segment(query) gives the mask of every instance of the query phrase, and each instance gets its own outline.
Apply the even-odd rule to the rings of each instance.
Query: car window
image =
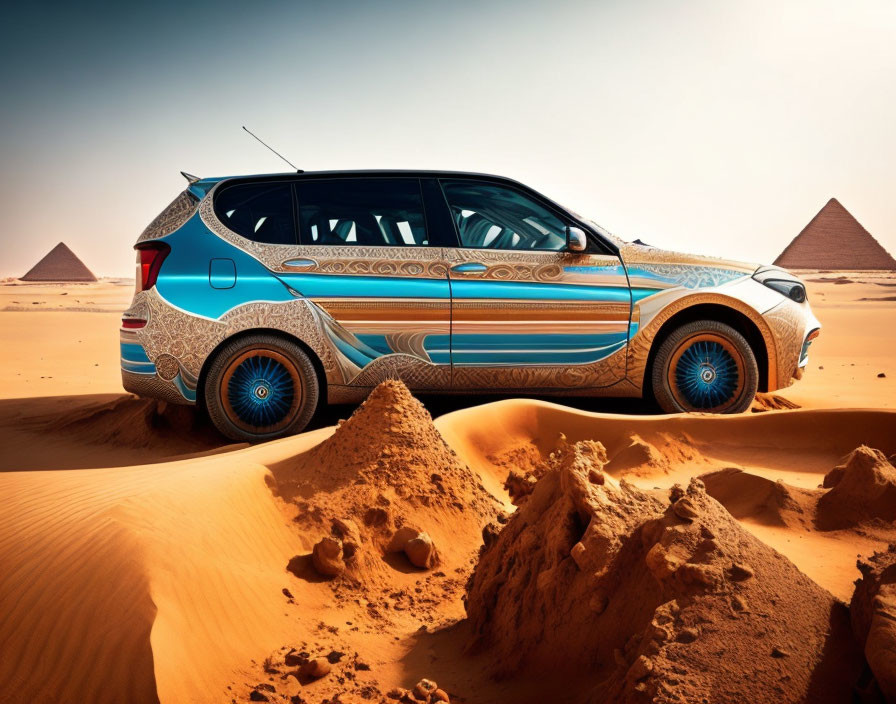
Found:
[[[312,180],[295,183],[299,210],[300,242],[305,245],[426,246],[428,242],[419,183],[417,179],[352,178],[348,179]]]
[[[296,245],[296,237],[293,204],[290,184],[285,182],[263,183],[239,184],[225,187],[215,196],[215,209],[217,217],[229,228],[238,234],[253,241],[272,244]]]
[[[499,249],[560,251],[565,248],[567,241],[565,223],[552,212],[528,196],[513,188],[489,183],[466,180],[442,180],[441,183],[456,226],[462,247]]]

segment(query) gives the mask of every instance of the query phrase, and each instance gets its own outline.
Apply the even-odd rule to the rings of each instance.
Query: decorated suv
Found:
[[[353,171],[200,179],[185,174],[190,184],[144,231],[137,241],[137,292],[121,323],[121,365],[126,390],[177,403],[202,403],[219,430],[231,439],[256,441],[278,437],[304,429],[320,402],[358,402],[383,379],[399,378],[415,391],[474,393],[488,392],[604,396],[653,396],[665,412],[737,413],[748,409],[756,392],[782,388],[800,377],[807,361],[807,349],[821,327],[810,310],[803,283],[782,269],[666,251],[617,239],[602,228],[511,179],[470,173],[407,171]]]

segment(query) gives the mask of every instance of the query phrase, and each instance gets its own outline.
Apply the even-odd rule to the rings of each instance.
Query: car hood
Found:
[[[634,285],[636,280],[643,285],[647,285],[649,281],[662,282],[667,285],[681,285],[687,288],[700,288],[717,286],[746,276],[750,276],[760,268],[757,264],[700,255],[665,250],[646,245],[633,243],[625,243],[619,247],[619,254]]]
[[[666,250],[638,243],[625,243],[620,248],[620,256],[626,266],[651,265],[670,265],[700,267],[708,267],[752,274],[761,266],[758,264],[701,255]]]

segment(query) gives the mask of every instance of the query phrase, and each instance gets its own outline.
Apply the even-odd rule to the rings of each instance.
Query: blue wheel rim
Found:
[[[678,396],[691,408],[699,410],[719,409],[730,405],[737,397],[743,383],[742,367],[733,353],[733,349],[713,336],[704,335],[694,341],[686,342],[673,357],[674,361],[670,374]]]
[[[299,393],[295,371],[280,354],[259,350],[240,356],[225,374],[227,407],[228,413],[237,424],[251,430],[275,429],[288,423],[297,406],[297,392]]]

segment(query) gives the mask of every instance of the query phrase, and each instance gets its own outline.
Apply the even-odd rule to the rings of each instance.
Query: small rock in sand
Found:
[[[647,676],[653,669],[653,663],[649,658],[641,654],[633,663],[628,672],[628,677],[632,680],[640,680]]]
[[[669,491],[669,498],[671,503],[675,503],[684,496],[685,492],[684,488],[679,484],[674,484]]]
[[[680,630],[677,635],[677,640],[682,643],[690,643],[696,641],[699,636],[699,632],[696,628],[686,627]]]
[[[387,547],[387,552],[404,552],[414,566],[426,569],[431,568],[436,562],[436,550],[432,540],[428,534],[410,526],[404,526],[395,532]]]
[[[679,518],[690,521],[694,519],[698,516],[698,512],[692,501],[689,498],[685,497],[676,501],[673,505],[673,511]]]
[[[430,696],[434,694],[438,689],[437,683],[431,680],[424,678],[417,683],[413,689],[413,694],[416,698],[424,701],[428,701]]]
[[[331,665],[325,657],[317,657],[303,664],[299,671],[301,675],[315,679],[321,678],[329,673],[331,669]]]
[[[882,372],[877,374],[877,378],[886,378],[886,374]]]
[[[697,585],[711,588],[722,581],[722,574],[719,568],[710,565],[687,563],[680,566],[676,573],[677,578],[685,585]]]
[[[782,658],[787,657],[790,653],[786,650],[778,646],[774,646],[771,652],[772,657],[778,658]]]
[[[645,561],[648,568],[658,580],[662,580],[672,575],[681,566],[682,560],[665,549],[662,544],[657,543],[645,554]]]
[[[294,674],[291,673],[286,675],[285,680],[285,693],[287,697],[292,697],[298,695],[301,689],[301,684]]]
[[[340,575],[345,569],[345,564],[342,558],[342,544],[337,540],[330,537],[323,537],[314,547],[312,553],[312,562],[315,569],[320,575],[332,577]]]
[[[407,543],[404,549],[405,553],[412,564],[421,568],[428,569],[433,566],[435,559],[435,547],[430,537],[425,533],[421,533]]]
[[[729,573],[732,579],[739,581],[747,580],[754,576],[754,571],[750,566],[742,563],[734,563],[729,570]]]
[[[352,559],[359,548],[361,543],[360,531],[356,523],[350,519],[337,518],[332,521],[332,528],[335,534],[341,539],[344,559]]]
[[[400,552],[404,550],[408,542],[420,535],[421,531],[416,528],[409,526],[403,526],[396,531],[390,541],[387,547],[387,552]]]

